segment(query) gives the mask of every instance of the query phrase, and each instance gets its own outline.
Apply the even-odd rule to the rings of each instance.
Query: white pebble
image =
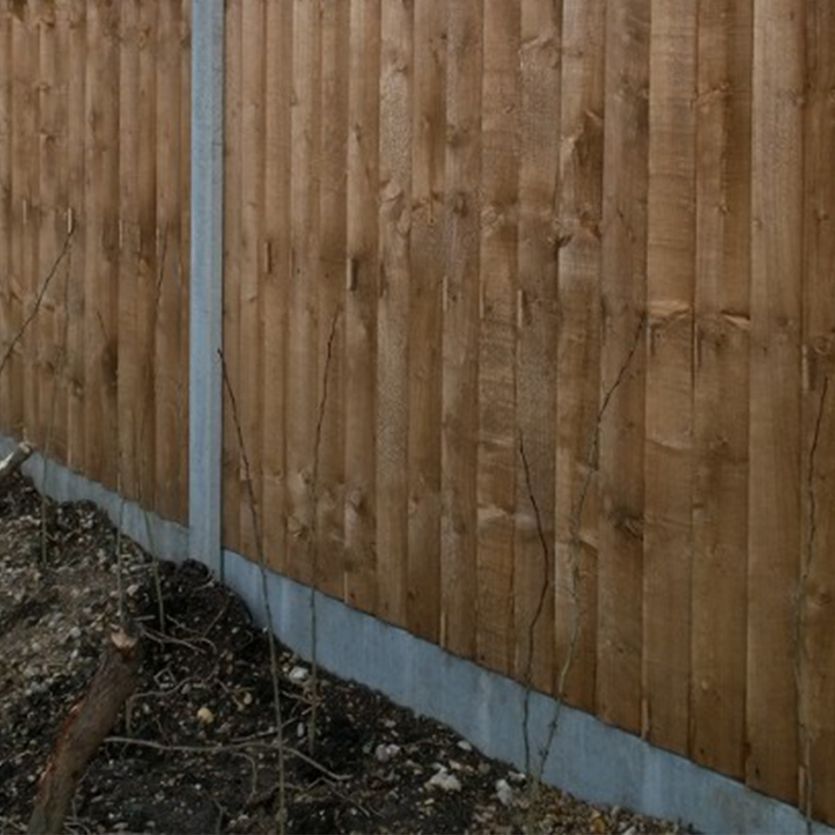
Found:
[[[495,782],[496,795],[501,804],[506,807],[510,807],[513,802],[513,790],[510,786],[507,781],[503,779],[500,779]]]

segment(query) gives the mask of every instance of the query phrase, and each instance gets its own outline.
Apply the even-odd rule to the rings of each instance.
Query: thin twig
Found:
[[[230,381],[224,353],[220,348],[218,354],[221,363],[222,379],[229,398],[231,416],[235,429],[240,454],[244,469],[244,474],[253,531],[259,563],[262,595],[267,624],[267,630],[276,727],[278,731],[277,736],[277,745],[279,764],[279,798],[278,827],[280,835],[284,834],[286,811],[285,784],[285,751],[277,653],[273,631],[273,618],[267,583],[267,569],[260,524],[252,480],[250,464],[245,445],[235,394]]]
[[[138,739],[129,737],[111,736],[104,739],[105,743],[132,745],[168,752],[199,754],[203,755],[236,752],[242,749],[257,748],[264,750],[277,750],[271,743],[249,742],[208,746],[185,745],[161,743],[153,740]],[[296,758],[307,764],[335,782],[344,782],[350,779],[350,775],[341,775],[333,772],[303,751],[284,744],[283,749],[283,756]]]
[[[341,309],[337,306],[332,319],[328,340],[322,384],[322,394],[319,406],[315,436],[311,491],[312,516],[309,540],[309,546],[312,550],[312,578],[309,595],[309,600],[311,635],[311,675],[310,682],[311,710],[308,728],[308,742],[311,755],[315,752],[315,744],[317,727],[318,687],[318,640],[316,598],[316,585],[318,578],[318,562],[319,552],[318,529],[319,479],[320,452],[324,421],[326,411],[330,372],[336,331]]]
[[[540,783],[558,729],[568,676],[575,660],[580,629],[579,604],[579,577],[582,518],[593,476],[596,472],[602,423],[614,394],[623,382],[640,344],[640,338],[644,329],[646,317],[642,314],[636,326],[631,345],[614,381],[607,390],[600,404],[590,438],[586,460],[585,477],[569,523],[568,580],[568,592],[571,599],[571,625],[567,650],[559,671],[554,711],[544,745],[540,750],[540,758],[531,783],[531,791],[535,792]],[[546,571],[548,563],[548,550],[538,506],[533,493],[524,447],[520,438],[520,452],[525,470],[529,495],[534,508],[540,540],[543,546]],[[529,703],[533,685],[527,676],[523,719],[526,765],[529,769],[529,741],[528,737]],[[537,612],[530,626],[530,635],[532,640],[537,619],[541,614],[547,588],[548,576]],[[531,643],[529,653],[529,670],[533,647]]]
[[[61,249],[46,277],[42,283],[31,310],[10,342],[0,362],[0,377],[5,368],[14,349],[38,314],[45,295],[62,261],[70,249],[70,245],[75,231],[74,226],[66,235]]]

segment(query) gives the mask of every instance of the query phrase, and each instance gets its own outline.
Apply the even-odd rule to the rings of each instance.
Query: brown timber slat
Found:
[[[445,241],[446,279],[443,298],[442,474],[441,479],[441,645],[458,654],[473,657],[476,647],[476,570],[477,522],[476,465],[478,420],[479,276],[481,142],[480,131],[482,76],[482,4],[474,0],[464,0],[449,7],[447,39],[447,111]]]
[[[443,243],[444,227],[444,177],[446,114],[445,90],[447,17],[445,0],[424,0],[415,4],[412,160],[411,274],[409,308],[409,384],[407,628],[430,640],[438,641],[440,622],[441,537],[441,483],[442,297],[445,268]]]
[[[555,244],[559,249],[559,301],[560,317],[557,377],[559,388],[557,406],[555,595],[557,672],[566,671],[565,694],[572,703],[591,711],[595,704],[598,527],[597,422],[600,394],[600,292],[603,155],[604,43],[605,6],[602,0],[564,0],[562,25],[560,202]]]
[[[803,526],[800,601],[797,624],[802,637],[799,676],[802,699],[800,706],[800,749],[801,807],[815,818],[835,822],[835,770],[832,757],[835,746],[835,633],[833,621],[835,592],[835,306],[835,182],[832,170],[832,156],[835,140],[835,6],[825,0],[812,0],[807,7],[807,54],[806,63],[808,98],[806,111],[805,166],[803,345],[805,356],[802,440]]]
[[[408,415],[409,287],[411,279],[410,249],[412,147],[412,118],[414,7],[412,3],[383,3],[381,22],[379,207],[380,263],[377,317],[378,322],[376,440],[376,478],[378,615],[401,626],[406,623],[406,584],[408,529],[407,515]]]
[[[693,104],[696,91],[696,5],[687,0],[653,0],[651,12],[647,285],[649,350],[646,359],[644,560],[643,565],[643,654],[642,685],[646,707],[644,731],[655,744],[687,754],[691,630],[692,500],[692,430],[693,312],[695,236],[695,124]]]
[[[778,0],[754,4],[753,24],[752,167],[751,346],[749,469],[747,700],[747,782],[758,790],[790,800],[797,799],[797,707],[795,673],[794,603],[800,567],[801,520],[800,353],[801,281],[787,281],[787,276],[799,276],[802,269],[802,213],[804,57],[803,52],[804,20],[802,0]]]
[[[344,595],[347,602],[366,611],[375,611],[377,595],[375,532],[376,527],[375,476],[376,381],[378,262],[378,229],[380,14],[380,0],[351,0],[350,20],[349,123],[347,170],[347,203],[348,209],[346,283],[346,447],[345,545],[346,555]]]
[[[349,3],[325,3],[322,8],[322,67],[321,76],[322,88],[320,210],[319,274],[318,387],[317,435],[318,439],[316,553],[318,588],[332,596],[341,597],[343,589],[344,561],[345,455],[345,268],[347,248],[347,193],[346,170],[348,126],[349,13]]]
[[[598,575],[598,627],[596,692],[598,711],[604,719],[633,732],[641,729],[642,588],[644,485],[644,377],[645,351],[647,158],[648,144],[649,3],[644,0],[627,0],[606,6],[606,83],[604,145],[602,280],[601,412],[598,447],[600,503]]]
[[[515,633],[517,674],[529,679],[537,688],[548,692],[554,687],[555,563],[555,471],[556,463],[558,246],[560,234],[557,225],[560,125],[560,82],[561,4],[542,0],[525,0],[521,6],[520,30],[521,70],[521,104],[519,116],[519,160],[518,285],[516,296],[517,364],[515,425],[518,433],[514,455],[516,473],[515,578]]]
[[[259,559],[260,529],[256,531],[253,522],[263,517],[263,498],[261,468],[263,434],[261,426],[263,381],[262,376],[263,348],[261,277],[263,264],[261,231],[264,203],[264,157],[265,9],[263,0],[245,0],[242,7],[241,117],[240,121],[241,147],[240,265],[239,290],[239,374],[236,394],[243,441],[249,462],[249,473],[241,471],[242,488],[240,499],[240,548],[242,553],[254,559]],[[243,482],[249,475],[249,486]],[[254,502],[255,516],[251,511]]]
[[[691,755],[698,762],[738,778],[744,774],[745,679],[748,500],[748,410],[750,310],[750,88],[752,48],[751,1],[706,0],[699,6],[698,91],[696,117],[697,208],[693,444],[694,451],[692,596]]]
[[[262,288],[264,342],[263,351],[262,490],[264,553],[270,565],[279,570],[286,569],[285,528],[286,519],[284,474],[286,433],[285,414],[286,308],[290,265],[289,229],[290,207],[290,107],[292,76],[292,6],[286,3],[266,3],[265,127],[263,249],[265,275]]]

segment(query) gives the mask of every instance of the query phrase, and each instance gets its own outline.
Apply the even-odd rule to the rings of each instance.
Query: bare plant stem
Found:
[[[69,251],[75,229],[73,226],[65,237],[61,250],[54,261],[40,288],[32,308],[20,327],[11,340],[0,362],[0,376],[5,368],[16,346],[22,338],[25,332],[36,317],[41,307],[45,295],[58,270],[61,263]]]
[[[569,537],[567,589],[571,602],[569,642],[558,675],[555,707],[544,744],[539,751],[539,758],[532,775],[530,804],[528,809],[533,810],[533,799],[541,784],[542,775],[558,731],[568,676],[575,661],[580,630],[579,593],[580,556],[582,547],[581,536],[582,517],[593,477],[597,471],[601,425],[614,394],[623,382],[638,348],[646,317],[642,315],[636,327],[630,348],[614,380],[602,399],[590,437],[585,464],[585,475],[576,504],[569,521]],[[523,732],[526,770],[530,772],[529,706],[532,689],[531,675],[535,628],[544,608],[544,602],[550,587],[550,554],[538,504],[532,486],[529,464],[525,452],[523,438],[520,437],[519,449],[525,473],[528,496],[534,510],[538,534],[542,548],[544,569],[546,573],[538,606],[530,624],[523,713]]]
[[[286,810],[285,785],[285,757],[282,714],[277,653],[275,638],[273,634],[273,622],[272,611],[267,584],[267,568],[260,523],[252,481],[250,463],[247,453],[239,416],[236,397],[229,377],[224,353],[219,348],[218,353],[221,364],[223,384],[229,398],[230,408],[230,415],[234,425],[240,454],[244,469],[244,477],[251,520],[260,570],[262,598],[267,622],[267,632],[273,693],[279,768],[279,807],[277,816],[278,832],[283,835],[285,826]]]
[[[319,699],[318,684],[318,638],[316,596],[316,585],[318,578],[319,557],[318,524],[320,450],[328,394],[330,371],[337,326],[341,311],[338,307],[333,314],[327,345],[326,357],[322,377],[322,393],[319,405],[314,445],[314,455],[312,471],[311,492],[312,515],[309,538],[309,546],[312,550],[312,575],[309,596],[311,639],[311,711],[308,723],[308,743],[311,756],[315,751],[315,745],[317,730],[317,712]]]

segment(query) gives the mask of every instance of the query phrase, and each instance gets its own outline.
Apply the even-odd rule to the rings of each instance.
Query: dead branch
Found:
[[[39,783],[38,793],[28,827],[30,835],[45,833],[59,833],[71,805],[77,784],[98,748],[114,725],[125,702],[136,687],[141,648],[137,639],[120,630],[112,634],[101,663],[84,698],[72,708],[60,732]]]
[[[0,462],[0,484],[14,473],[17,472],[22,465],[33,453],[33,447],[26,442],[20,442],[15,449]]]

